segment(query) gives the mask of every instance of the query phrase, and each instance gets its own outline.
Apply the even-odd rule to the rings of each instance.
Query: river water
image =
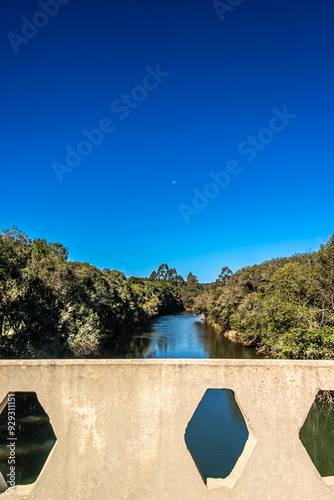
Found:
[[[105,349],[103,358],[220,358],[257,359],[261,358],[254,349],[244,347],[239,343],[232,342],[220,335],[214,327],[205,323],[201,318],[190,312],[185,312],[177,314],[162,316],[154,320],[149,327],[140,329],[133,335],[126,338],[115,347]],[[214,390],[208,388],[194,414],[185,430],[185,442],[204,480],[209,477],[226,477],[230,473],[242,451],[248,436],[248,430],[243,417],[232,392],[226,389]],[[28,484],[35,481],[55,441],[55,437],[47,416],[33,393],[17,393],[17,415],[19,435],[17,453],[18,462],[17,467],[18,475],[16,484]],[[322,476],[334,475],[334,408],[319,403],[313,407],[301,433],[301,439]],[[0,416],[0,470],[5,478],[8,471],[8,450],[7,446],[8,420],[7,406]]]
[[[112,358],[196,358],[200,359],[207,358],[231,358],[246,359],[262,357],[256,354],[255,349],[243,347],[241,343],[235,343],[219,335],[216,328],[207,324],[198,316],[191,312],[186,311],[178,314],[162,316],[154,320],[149,327],[138,330],[135,336],[125,340],[117,346],[105,351],[105,357]]]
[[[106,357],[113,358],[223,358],[259,358],[254,349],[243,347],[241,343],[234,343],[219,334],[216,328],[205,323],[202,318],[190,312],[183,312],[175,315],[162,316],[153,321],[150,327],[139,330],[135,336],[105,353]],[[209,477],[226,477],[231,471],[243,449],[248,436],[248,432],[245,422],[232,392],[228,390],[207,390],[185,431],[185,438],[186,444],[204,480]]]
[[[189,311],[177,314],[162,316],[153,321],[149,328],[139,330],[135,336],[105,353],[108,358],[216,358],[259,359],[265,357],[257,354],[255,349],[245,347],[239,343],[232,342],[220,335],[214,327],[205,323],[201,318]],[[208,477],[226,477],[231,471],[242,451],[248,435],[247,427],[232,392],[227,390],[208,390],[202,400],[186,430],[185,438],[188,447],[204,479]],[[324,403],[318,403],[313,406],[301,432],[301,439],[318,470],[322,476],[334,475],[334,408]]]

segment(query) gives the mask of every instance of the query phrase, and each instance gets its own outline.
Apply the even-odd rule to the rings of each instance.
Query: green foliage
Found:
[[[155,316],[180,311],[184,306],[204,315],[225,330],[235,330],[245,345],[255,345],[271,355],[280,358],[313,359],[334,359],[334,235],[317,252],[295,255],[290,258],[274,259],[255,266],[243,268],[234,274],[224,266],[216,282],[205,286],[200,284],[196,276],[189,272],[186,282],[173,268],[164,263],[146,279],[131,276],[128,280],[122,271],[107,269],[101,270],[87,263],[72,262],[68,260],[68,251],[63,245],[41,239],[32,240],[14,226],[0,233],[0,356],[8,358],[92,357],[101,355],[104,344],[117,344],[138,326],[148,322]]]
[[[180,286],[184,284],[184,280],[182,276],[178,274],[175,268],[169,268],[168,264],[161,264],[158,269],[157,271],[153,271],[150,276],[149,279],[152,281],[165,281],[170,283],[176,286]]]
[[[191,309],[193,308],[195,298],[202,292],[203,288],[199,282],[197,277],[190,272],[187,277],[187,279],[181,289],[182,302],[186,308]]]
[[[252,292],[246,295],[235,312],[229,318],[231,329],[239,332],[239,338],[247,345],[257,345],[261,338],[261,334],[263,333],[263,327],[261,319],[263,317],[264,309],[264,302],[262,296],[256,292]]]
[[[199,289],[199,282],[197,277],[190,272],[187,277],[186,284],[189,287],[195,289]]]
[[[100,352],[100,345],[101,341],[99,323],[100,323],[98,315],[91,310],[88,315],[83,314],[83,319],[76,322],[76,328],[69,334],[68,341],[69,348],[76,358],[90,357],[97,356]]]
[[[139,284],[143,285],[144,284],[144,280],[141,278],[133,276],[132,276],[128,279],[128,283],[133,284]]]
[[[194,311],[203,314],[212,321],[218,324],[225,330],[236,330],[240,339],[247,345],[255,345],[271,355],[280,358],[313,359],[334,359],[333,331],[334,327],[334,235],[332,235],[327,244],[321,246],[318,252],[294,255],[290,258],[274,259],[255,266],[243,268],[231,276],[224,267],[215,283],[206,286],[204,292],[194,300]]]
[[[294,328],[282,334],[279,339],[279,344],[274,352],[276,357],[284,359],[332,359],[334,355],[334,327],[326,326],[315,330],[311,330],[304,328]]]
[[[220,285],[226,286],[229,281],[229,280],[233,273],[232,272],[229,268],[225,266],[225,267],[222,268],[221,273],[218,275],[218,279],[215,281]]]
[[[107,342],[111,344],[116,343],[139,325],[147,322],[156,315],[176,312],[183,309],[180,289],[168,281],[154,282],[133,277],[127,280],[123,272],[108,269],[102,270],[88,264],[68,261],[68,250],[60,244],[48,242],[42,239],[31,240],[15,227],[0,233],[0,356],[10,358],[92,357],[100,355],[103,345]],[[175,277],[174,271],[169,277]]]

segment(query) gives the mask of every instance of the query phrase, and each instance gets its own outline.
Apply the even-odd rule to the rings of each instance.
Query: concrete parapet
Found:
[[[18,360],[0,361],[0,402],[11,392],[32,391],[37,393],[39,401],[50,418],[57,440],[37,481],[30,486],[17,486],[15,493],[7,492],[2,494],[4,498],[38,499],[127,500],[259,500],[330,500],[334,498],[334,478],[321,478],[298,436],[318,390],[334,390],[334,361],[224,360],[193,360],[150,360]],[[244,451],[228,480],[211,480],[205,485],[186,446],[184,436],[187,425],[205,392],[208,389],[232,389],[247,424],[250,436]]]

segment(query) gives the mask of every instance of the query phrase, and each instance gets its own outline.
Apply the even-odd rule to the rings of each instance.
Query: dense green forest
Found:
[[[49,243],[42,239],[32,240],[16,228],[2,231],[0,238],[0,354],[1,358],[44,358],[67,357],[91,357],[100,355],[103,344],[117,342],[139,325],[145,324],[155,316],[184,310],[179,288],[170,281],[162,279],[148,280],[132,277],[127,280],[122,272],[107,269],[101,270],[87,263],[74,262],[68,261],[68,250],[60,243]]]
[[[234,338],[277,358],[322,359],[334,358],[334,235],[316,252],[295,255],[289,258],[280,258],[242,269],[234,274],[225,266],[214,283],[202,285],[194,274],[189,273],[186,280],[166,264],[162,264],[148,278],[126,277],[121,271],[106,269],[102,270],[87,263],[69,261],[69,251],[59,243],[50,243],[43,239],[32,239],[14,227],[3,231],[0,235],[0,358],[36,358],[93,357],[101,355],[103,346],[118,343],[132,333],[138,326],[147,324],[155,316],[191,309],[217,325],[224,332],[234,331]]]
[[[253,345],[267,354],[277,358],[308,359],[327,359],[334,358],[334,233],[325,246],[321,245],[318,252],[299,254],[289,258],[278,258],[250,267],[246,267],[233,274],[228,268],[224,268],[216,282],[207,286],[202,294],[195,299],[193,307],[195,312],[204,314],[207,319],[220,326],[223,331],[234,331],[234,337],[247,345]]]

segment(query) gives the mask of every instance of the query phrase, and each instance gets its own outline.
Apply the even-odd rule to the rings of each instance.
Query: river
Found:
[[[108,358],[214,358],[259,359],[265,357],[257,354],[255,348],[246,348],[240,343],[232,342],[218,333],[216,328],[206,323],[198,316],[191,312],[183,312],[178,314],[159,317],[152,322],[150,328],[138,330],[135,336],[105,353]],[[246,442],[248,433],[244,420],[232,392],[227,390],[210,390],[206,392],[186,431],[186,443],[204,478],[211,477],[225,477],[230,473]],[[301,438],[319,472],[324,476],[334,475],[334,405],[330,406],[325,403],[317,403],[312,409],[301,432]]]
[[[135,336],[106,351],[105,356],[109,358],[194,358],[198,359],[209,358],[236,358],[240,359],[260,358],[252,348],[246,348],[240,343],[232,342],[220,335],[215,327],[204,322],[203,319],[191,312],[183,312],[178,314],[162,316],[153,321],[150,327],[138,330]],[[243,449],[248,436],[248,432],[245,422],[232,392],[228,390],[208,390],[203,397],[193,417],[185,430],[185,441],[192,456],[204,479],[211,477],[226,477],[231,471]]]
[[[258,359],[262,357],[256,354],[255,349],[245,347],[238,343],[232,342],[220,335],[214,327],[205,323],[201,318],[190,312],[183,312],[178,314],[162,316],[152,321],[150,327],[142,328],[112,348],[106,348],[103,357],[108,358],[221,358]],[[243,417],[231,390],[207,390],[185,431],[185,442],[204,480],[209,477],[226,477],[231,471],[242,451],[248,436],[248,431]],[[17,469],[19,474],[16,484],[27,484],[35,481],[55,441],[55,437],[47,416],[40,406],[34,393],[17,393],[17,402],[22,408],[18,427],[21,433],[17,452],[20,462]],[[334,414],[333,407],[329,408],[322,404],[313,407],[301,434],[302,441],[307,448],[322,475],[334,475]],[[8,416],[6,407],[0,416],[0,470],[6,478],[8,459],[7,436]]]
[[[232,342],[220,335],[215,327],[204,322],[202,318],[191,312],[186,311],[177,314],[161,316],[153,320],[149,328],[143,328],[138,330],[135,335],[116,346],[105,351],[104,357],[113,358],[192,358],[200,359],[209,358],[223,358],[252,359],[263,357],[256,354],[255,348],[246,348],[240,343]]]

